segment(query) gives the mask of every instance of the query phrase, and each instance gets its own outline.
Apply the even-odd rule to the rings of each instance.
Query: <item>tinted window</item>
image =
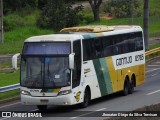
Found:
[[[87,60],[95,59],[97,58],[110,56],[115,55],[122,54],[130,52],[138,51],[143,49],[143,41],[142,32],[137,32],[135,33],[128,33],[116,35],[110,36],[100,37],[96,39],[87,39],[83,41],[83,53],[84,61]]]
[[[79,85],[80,84],[81,72],[81,47],[80,40],[73,42],[73,51],[75,54],[75,61],[74,59],[75,64],[74,62],[75,67],[73,71],[73,77],[72,86],[73,88]]]
[[[135,34],[135,50],[139,51],[137,50],[143,50],[143,43],[142,32],[138,32],[136,33]]]
[[[102,39],[103,49],[103,56],[111,56],[113,53],[113,37],[111,36],[106,37],[100,38]]]
[[[134,52],[135,50],[135,41],[131,39],[129,39],[128,44],[129,48],[129,52]]]
[[[42,55],[52,54],[56,55],[59,54],[57,55],[62,54],[70,54],[71,48],[70,50],[71,46],[70,48],[70,42],[56,42],[48,43],[42,42],[40,43],[25,43],[24,46],[23,54],[32,55],[40,55],[44,54]]]
[[[114,43],[113,47],[114,45],[113,50],[114,51],[113,54],[116,55],[120,54],[124,51],[122,51],[123,47],[123,42],[122,35],[115,35],[117,36],[113,36],[113,43],[114,41],[113,45]]]
[[[102,48],[100,39],[94,39],[93,46],[92,44],[93,48],[92,48],[94,52],[93,55],[94,53],[94,58],[98,58],[102,57]]]
[[[92,59],[94,57],[94,53],[93,55],[94,52],[94,49],[92,49],[93,47],[92,46],[93,44],[92,43],[93,39],[85,39],[87,40],[83,40],[83,57],[84,61]]]
[[[100,38],[96,39],[92,38],[94,39],[89,39],[83,40],[83,57],[84,61],[89,60],[96,59],[102,57],[102,46],[101,39]]]

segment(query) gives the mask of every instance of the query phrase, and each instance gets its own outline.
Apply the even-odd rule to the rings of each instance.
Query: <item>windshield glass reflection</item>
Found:
[[[26,87],[35,88],[39,88],[43,87],[48,88],[54,88],[66,86],[70,85],[70,74],[68,57],[51,57],[47,56],[49,57],[22,57],[21,62],[21,85]]]

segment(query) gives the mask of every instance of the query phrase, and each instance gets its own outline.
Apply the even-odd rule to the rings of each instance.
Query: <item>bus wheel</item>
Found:
[[[124,86],[122,93],[125,97],[129,92],[129,81],[126,77],[125,81]]]
[[[132,76],[130,85],[129,90],[129,94],[132,94],[134,90],[134,78]]]
[[[88,89],[86,89],[84,93],[84,99],[81,105],[83,108],[87,107],[89,105],[90,97],[90,93]]]
[[[37,105],[37,108],[41,111],[43,111],[47,109],[47,105]]]

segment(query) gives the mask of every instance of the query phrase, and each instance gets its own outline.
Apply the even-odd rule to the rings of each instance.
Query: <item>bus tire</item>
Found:
[[[124,87],[122,93],[124,96],[128,95],[129,91],[129,82],[128,78],[126,78],[124,83]]]
[[[47,109],[47,105],[37,105],[37,108],[41,111],[43,111]]]
[[[89,105],[90,99],[90,93],[89,88],[86,88],[84,94],[84,98],[82,103],[81,104],[82,107],[85,108]]]
[[[132,94],[134,90],[135,80],[136,79],[132,76],[129,89],[129,94]]]

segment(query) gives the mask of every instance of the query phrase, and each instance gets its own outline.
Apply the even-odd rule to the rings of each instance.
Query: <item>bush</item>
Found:
[[[105,12],[115,17],[119,18],[126,17],[130,17],[132,14],[132,5],[131,0],[109,0],[105,3],[104,8],[104,12]],[[134,9],[135,13],[136,11],[140,12],[137,10],[140,6],[140,4],[139,0],[134,0]],[[136,12],[135,15],[140,15],[140,13],[137,14]]]
[[[14,15],[11,15],[4,17],[4,31],[10,31],[19,26],[22,26],[20,27],[24,26],[25,22],[22,20],[20,16],[16,15],[12,14]]]
[[[42,10],[49,1],[50,0],[38,0],[38,9]]]
[[[84,25],[89,24],[93,22],[94,22],[93,15],[94,14],[89,13],[85,13],[83,17],[83,20],[80,24],[80,25]]]
[[[37,25],[42,28],[50,28],[56,30],[60,30],[61,28],[73,26],[77,25],[83,20],[83,16],[80,12],[83,8],[84,7],[80,6],[72,8],[73,0],[70,0],[66,2],[65,0],[57,0],[59,1],[54,0],[50,0],[44,7],[42,11],[41,12],[39,19],[37,21]]]
[[[11,12],[19,11],[23,11],[21,10],[28,11],[29,9],[29,12],[32,8],[32,10],[36,8],[37,8],[38,2],[38,0],[5,0],[3,1],[4,7],[4,11],[3,9],[4,14],[13,13]]]
[[[38,17],[39,12],[37,11],[32,11],[32,14],[25,15],[21,15],[23,12],[20,14],[18,13],[20,12],[16,12],[9,15],[5,15],[3,19],[4,29],[5,32],[14,30],[14,29],[27,26],[35,26],[37,17]]]

